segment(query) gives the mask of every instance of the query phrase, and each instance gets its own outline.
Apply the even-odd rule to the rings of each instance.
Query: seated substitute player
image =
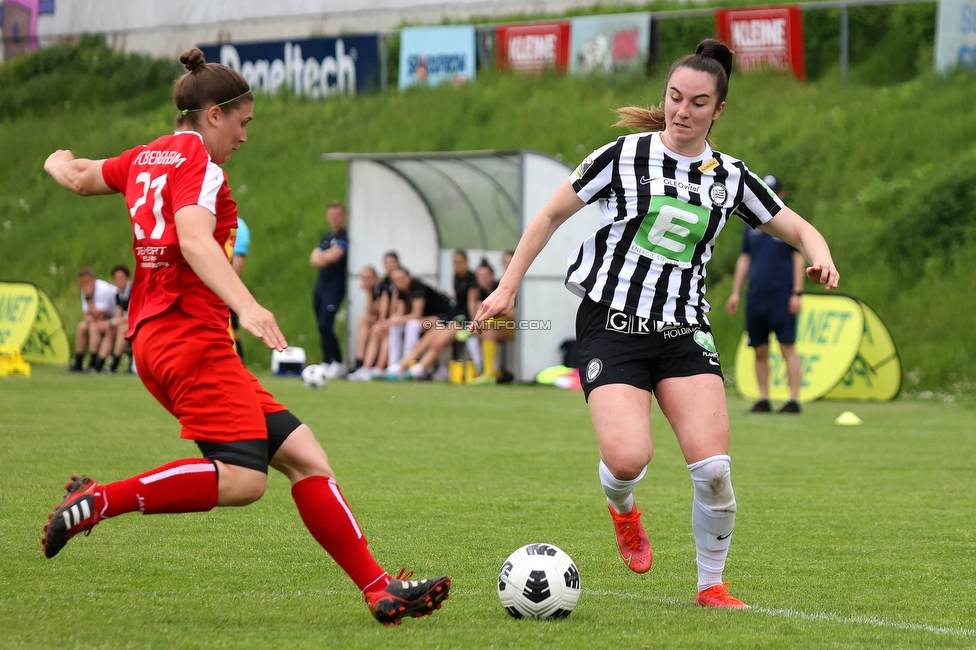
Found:
[[[588,156],[527,225],[500,285],[484,302],[475,318],[476,324],[511,310],[520,281],[557,228],[588,203],[599,203],[602,223],[570,256],[565,286],[582,299],[576,319],[580,376],[600,451],[598,473],[608,504],[620,556],[630,570],[641,574],[651,569],[652,549],[633,495],[652,458],[651,407],[654,399],[674,431],[693,485],[691,523],[698,569],[697,606],[740,609],[749,607],[731,594],[723,577],[737,513],[729,452],[730,426],[721,366],[706,315],[705,268],[722,227],[733,214],[798,248],[811,263],[806,276],[832,290],[840,280],[826,241],[814,227],[776,198],[742,161],[711,148],[710,131],[725,109],[734,54],[726,45],[708,38],[692,53],[673,63],[665,82],[661,107],[620,107],[618,125],[640,130],[617,138]]]
[[[412,378],[425,379],[432,374],[442,351],[457,340],[464,340],[473,361],[480,370],[481,364],[481,356],[480,343],[476,337],[469,336],[462,323],[469,321],[476,307],[478,293],[476,276],[468,267],[468,257],[466,251],[457,248],[453,256],[455,306],[451,319],[438,321],[436,326],[426,330],[417,343],[398,363],[401,373],[407,371]]]
[[[391,319],[389,338],[389,358],[399,360],[390,365],[387,374],[388,379],[404,379],[406,370],[399,362],[402,358],[403,350],[412,350],[418,344],[423,329],[430,329],[438,321],[451,320],[456,307],[449,298],[415,277],[401,267],[393,272],[391,276],[395,286],[398,305],[395,314]]]
[[[120,362],[129,345],[125,337],[128,327],[128,307],[131,296],[132,284],[130,280],[130,272],[128,267],[124,265],[117,265],[112,271],[112,282],[117,289],[115,310],[109,322],[110,326],[110,333],[105,336],[100,347],[99,356],[101,366],[107,358],[107,365],[104,365],[103,371],[109,373],[117,373]]]
[[[357,336],[356,369],[361,367],[365,353],[370,328],[377,322],[379,311],[379,297],[383,291],[380,285],[380,279],[374,267],[367,265],[360,270],[360,289],[365,293],[365,305],[364,310],[357,320]]]
[[[354,381],[368,381],[375,375],[383,375],[387,364],[389,327],[395,289],[390,276],[393,270],[399,268],[399,258],[397,252],[389,251],[384,255],[383,264],[386,274],[374,288],[373,303],[376,308],[376,319],[367,331],[363,340],[357,340],[357,356],[362,349],[362,356],[357,358],[355,371],[347,375],[347,379]]]
[[[110,318],[115,313],[116,289],[112,284],[104,280],[96,279],[91,267],[83,267],[77,273],[77,280],[81,290],[81,301],[83,317],[77,328],[76,337],[76,355],[70,370],[78,372],[86,371],[101,372],[105,358],[98,355],[103,338],[111,334]],[[85,369],[84,364],[86,349],[89,353],[89,366]]]
[[[202,512],[218,506],[243,506],[258,500],[266,490],[268,466],[287,475],[298,511],[311,534],[360,588],[373,616],[383,624],[398,623],[403,617],[430,614],[447,596],[451,581],[447,576],[408,582],[403,573],[395,580],[373,559],[361,528],[339,488],[328,459],[311,430],[275,400],[237,358],[228,330],[229,306],[239,314],[241,326],[276,351],[288,346],[271,312],[259,305],[233,270],[225,248],[238,219],[225,173],[220,167],[246,140],[246,127],[253,115],[253,96],[245,79],[229,67],[205,62],[202,52],[194,47],[179,57],[188,70],[175,84],[176,132],[106,160],[76,159],[70,151],[59,150],[49,156],[44,169],[62,186],[81,195],[124,193],[131,220],[137,271],[130,304],[129,331],[141,380],[162,405],[180,420],[182,437],[195,441],[205,457],[177,460],[137,476],[103,485],[85,476],[71,476],[66,495],[45,526],[42,544],[46,557],[54,557],[71,538],[110,518],[139,510],[144,514]]]
[[[502,367],[501,343],[513,340],[515,332],[512,322],[515,314],[514,307],[510,312],[487,321],[477,332],[483,348],[494,347],[494,353],[488,353],[484,356],[490,356],[492,360],[490,368],[485,368],[483,373],[470,382],[474,385],[495,384],[502,380],[506,372]],[[476,308],[480,309],[482,303],[498,286],[499,282],[495,279],[493,267],[484,259],[476,272],[478,295]],[[508,382],[513,378],[508,372]]]
[[[732,292],[726,304],[727,311],[734,316],[738,311],[742,284],[748,279],[746,310],[746,330],[748,334],[748,344],[755,349],[755,366],[760,398],[750,411],[758,413],[770,412],[768,351],[770,331],[775,333],[786,365],[790,400],[780,409],[780,413],[798,414],[802,411],[798,401],[801,382],[801,361],[795,347],[797,316],[801,307],[801,297],[805,280],[803,256],[796,249],[779,239],[757,229],[745,228],[743,234],[741,252],[735,267]],[[780,180],[769,174],[762,179],[767,187],[783,201],[784,195]]]

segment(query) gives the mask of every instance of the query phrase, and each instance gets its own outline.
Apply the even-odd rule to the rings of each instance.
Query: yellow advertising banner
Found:
[[[825,395],[823,399],[838,400],[855,400],[888,401],[897,396],[900,391],[902,378],[902,369],[895,345],[886,327],[873,310],[864,303],[859,301],[864,313],[864,331],[860,348],[851,366],[837,385]]]
[[[843,400],[890,400],[899,393],[901,380],[901,367],[893,341],[880,319],[868,306],[856,298],[844,295],[804,294],[801,298],[801,310],[798,316],[795,346],[801,362],[800,402],[807,402],[823,398]],[[748,335],[743,333],[737,350],[735,362],[735,378],[737,391],[746,399],[757,399],[759,395],[754,349],[748,346]],[[786,365],[774,334],[769,345],[769,393],[772,400],[784,401],[789,398]]]
[[[46,293],[33,284],[23,283],[0,282],[0,345],[14,345],[19,347],[25,360],[31,363],[68,363],[70,356],[70,348],[68,338],[60,315]]]

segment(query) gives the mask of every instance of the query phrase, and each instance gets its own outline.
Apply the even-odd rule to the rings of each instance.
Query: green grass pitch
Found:
[[[270,390],[317,433],[378,560],[392,572],[405,565],[419,576],[447,573],[455,579],[451,597],[436,615],[386,629],[372,620],[355,587],[303,529],[283,476],[272,474],[266,497],[250,507],[187,515],[128,515],[100,523],[88,537],[76,538],[53,560],[43,558],[39,539],[46,514],[61,498],[62,486],[72,472],[84,472],[101,481],[119,480],[176,458],[198,455],[194,444],[178,439],[178,425],[132,376],[80,376],[36,366],[33,378],[0,378],[0,647],[307,648],[976,648],[976,459],[972,402],[899,401],[887,404],[810,403],[801,416],[747,415],[747,403],[730,395],[733,471],[739,514],[726,576],[736,595],[755,607],[747,612],[703,610],[693,606],[696,576],[690,518],[691,483],[669,426],[654,408],[656,455],[636,494],[655,553],[654,567],[642,577],[629,572],[619,560],[597,475],[597,449],[582,394],[531,386],[463,387],[423,384],[334,382],[325,390],[305,390],[296,379],[263,377]],[[510,619],[498,603],[494,585],[501,562],[519,545],[541,541],[557,544],[576,559],[584,588],[578,607],[567,620],[546,622]],[[832,420],[848,408],[864,419],[861,427],[837,427]]]

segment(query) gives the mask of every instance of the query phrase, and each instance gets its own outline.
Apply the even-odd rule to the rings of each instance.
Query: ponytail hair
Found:
[[[204,111],[214,105],[221,107],[223,111],[232,111],[245,102],[253,102],[253,97],[248,83],[241,74],[229,67],[218,63],[207,63],[203,53],[199,48],[193,48],[182,53],[179,58],[187,71],[176,82],[174,89],[174,102],[179,112],[176,121],[178,127],[186,124],[195,125],[198,118],[196,114]]]
[[[734,56],[734,52],[722,42],[710,38],[702,41],[697,47],[695,53],[684,56],[672,65],[665,84],[665,93],[668,86],[668,82],[675,71],[681,68],[688,68],[711,75],[715,81],[718,106],[726,100]],[[645,108],[630,106],[622,107],[614,110],[620,117],[613,126],[634,128],[643,131],[663,131],[666,125],[665,114],[662,105]],[[706,138],[710,145],[710,138]]]

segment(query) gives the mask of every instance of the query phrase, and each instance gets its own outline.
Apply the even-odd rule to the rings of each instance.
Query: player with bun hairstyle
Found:
[[[327,457],[311,430],[277,402],[239,361],[228,328],[230,307],[239,315],[241,326],[278,352],[288,346],[271,312],[256,302],[230,264],[237,224],[237,209],[221,166],[247,139],[246,127],[253,117],[253,96],[244,77],[226,66],[206,62],[200,49],[192,49],[179,56],[188,71],[175,83],[176,132],[103,161],[77,158],[68,150],[58,150],[47,158],[44,169],[62,186],[81,195],[124,193],[133,231],[136,265],[126,338],[131,341],[140,379],[157,400],[181,422],[181,437],[195,441],[204,457],[178,460],[125,480],[102,484],[82,475],[71,476],[64,499],[45,525],[42,547],[48,558],[54,557],[75,534],[88,533],[102,520],[138,510],[144,514],[203,512],[218,506],[243,506],[258,500],[265,492],[269,465],[289,477],[296,506],[308,530],[360,588],[375,618],[386,625],[433,612],[447,596],[451,581],[447,576],[410,582],[402,571],[395,581],[372,557],[361,529],[339,489]]]
[[[600,451],[599,476],[607,499],[622,560],[637,574],[651,569],[651,547],[632,494],[653,455],[650,416],[653,395],[675,433],[693,482],[692,527],[697,549],[697,606],[743,609],[748,606],[730,594],[723,575],[737,510],[730,472],[728,411],[720,364],[706,315],[705,270],[718,234],[732,214],[793,246],[810,261],[806,277],[832,290],[840,279],[823,236],[787,206],[740,160],[711,148],[710,133],[725,107],[734,54],[723,44],[709,38],[672,66],[665,85],[663,106],[651,108],[624,107],[616,126],[636,127],[643,132],[622,136],[588,156],[531,221],[498,288],[484,302],[475,319],[477,324],[511,309],[522,277],[555,230],[587,203],[599,202],[602,214],[600,227],[569,256],[566,286],[582,299],[576,322],[581,377]]]

